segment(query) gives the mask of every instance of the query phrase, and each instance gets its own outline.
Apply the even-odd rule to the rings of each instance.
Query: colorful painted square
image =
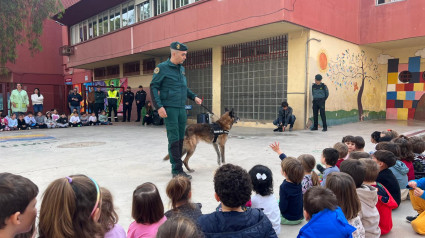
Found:
[[[395,108],[395,100],[387,100],[386,104],[386,108]]]
[[[396,72],[391,72],[393,73],[388,73],[388,84],[397,84],[398,82],[398,73]]]
[[[412,74],[412,79],[408,82],[413,83],[419,83],[420,81],[421,73],[419,72],[411,72]]]
[[[388,73],[398,72],[399,59],[389,59],[388,62]]]
[[[397,100],[405,100],[406,98],[406,92],[404,91],[397,91]]]
[[[404,91],[413,91],[414,85],[415,84],[409,83],[407,84],[405,84],[404,89]]]
[[[419,100],[414,100],[412,103],[412,108],[417,108],[417,107]]]
[[[415,94],[415,100],[420,100],[421,98],[425,93],[425,91],[416,91]]]
[[[394,91],[396,91],[396,84],[387,84],[387,92]]]
[[[405,91],[404,86],[405,88],[405,84],[396,84],[396,90],[397,92],[404,91]]]
[[[397,119],[400,120],[407,120],[408,118],[408,109],[406,108],[401,108],[397,109]]]
[[[413,120],[414,119],[415,111],[417,109],[413,108],[409,108],[408,111],[408,120]]]
[[[416,92],[412,91],[407,91],[406,94],[406,100],[415,100]]]
[[[425,71],[421,73],[420,82],[423,82],[421,83],[425,82]]]
[[[410,100],[404,100],[403,103],[403,108],[412,108],[412,101]]]
[[[399,109],[395,108],[387,108],[386,113],[386,119],[390,119],[391,121],[391,119],[396,120],[397,118],[397,110]]]
[[[421,57],[419,56],[415,57],[409,57],[409,61],[408,65],[409,63],[408,70],[411,72],[420,72],[420,61]]]
[[[407,71],[408,71],[408,64],[404,63],[405,64],[399,64],[398,67],[398,72]]]
[[[424,90],[424,86],[425,84],[423,83],[415,83],[414,85],[414,89],[412,90],[417,91],[423,91]]]
[[[397,92],[387,92],[387,100],[396,100],[397,98]]]
[[[395,108],[403,108],[404,106],[404,100],[395,100]]]

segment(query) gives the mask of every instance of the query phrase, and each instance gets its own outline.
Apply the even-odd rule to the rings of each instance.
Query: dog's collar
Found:
[[[211,129],[211,133],[212,132],[214,136],[213,143],[216,143],[218,136],[224,134],[229,134],[229,131],[227,130],[223,130],[219,124],[217,123],[212,123],[214,124],[210,124]]]

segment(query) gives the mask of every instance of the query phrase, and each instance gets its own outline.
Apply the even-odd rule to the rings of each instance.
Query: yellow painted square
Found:
[[[388,84],[397,84],[398,82],[398,73],[396,72],[392,73],[388,73]]]
[[[406,91],[400,91],[398,92],[397,93],[397,100],[406,100]]]
[[[408,120],[408,109],[406,108],[398,108],[397,111],[397,119],[400,120]]]
[[[414,91],[423,91],[424,89],[424,83],[414,83]]]

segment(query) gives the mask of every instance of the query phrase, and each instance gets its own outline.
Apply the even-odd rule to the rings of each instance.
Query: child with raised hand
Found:
[[[156,186],[152,183],[148,182],[138,186],[133,193],[132,212],[132,216],[135,221],[130,224],[127,234],[127,238],[153,238],[156,236],[158,229],[167,219],[164,215],[164,208],[161,197]]]
[[[36,218],[37,212],[36,204],[37,202],[36,198],[39,191],[37,185],[27,178],[9,173],[0,173],[0,237],[5,238],[12,238],[20,234],[30,232],[34,227],[34,223]]]
[[[276,152],[279,156],[280,159],[282,160],[286,158],[287,156],[281,151],[280,147],[280,143],[279,142],[275,142],[269,145],[272,150]]]
[[[379,170],[378,176],[376,181],[382,184],[390,193],[398,205],[400,205],[401,199],[401,192],[399,184],[396,178],[393,173],[389,168],[396,164],[396,159],[395,155],[391,152],[386,150],[377,150],[373,155],[373,160],[377,163]]]
[[[304,207],[304,215],[308,223],[303,226],[300,230],[297,238],[309,238],[313,237],[328,238],[351,238],[353,233],[356,229],[348,223],[342,211],[338,206],[338,202],[334,193],[330,190],[319,186],[316,186],[309,189],[304,195],[303,201]]]
[[[320,185],[320,181],[318,175],[314,172],[315,164],[316,166],[316,161],[314,157],[312,155],[308,154],[302,154],[297,158],[301,163],[303,167],[304,171],[304,175],[303,179],[301,183],[302,187],[302,191],[303,195],[310,187]]]
[[[330,189],[336,196],[338,203],[337,203],[343,212],[349,224],[356,228],[356,231],[353,232],[353,238],[365,238],[365,230],[361,221],[359,214],[361,210],[361,204],[356,190],[356,186],[351,176],[345,173],[339,172],[334,172],[328,176],[326,184],[326,188]]]
[[[339,158],[339,154],[337,150],[332,148],[325,148],[322,153],[321,163],[324,164],[326,168],[322,168],[324,167],[320,165],[317,165],[317,169],[323,174],[323,178],[321,184],[321,186],[325,186],[326,183],[326,179],[327,175],[333,172],[339,172],[339,168],[335,166]]]
[[[420,138],[420,137],[415,136],[409,138],[412,144],[412,150],[415,156],[414,162],[413,163],[414,167],[415,179],[419,179],[423,177],[425,177],[425,154],[422,153],[425,151],[425,141]]]
[[[45,191],[43,197],[40,210],[39,225],[39,238],[58,238],[63,237],[82,238],[104,237],[103,229],[98,221],[101,213],[100,209],[101,203],[101,194],[100,189],[96,181],[84,175],[72,175],[66,177],[57,179],[50,184]]]
[[[196,224],[193,221],[193,220],[184,216],[177,216],[167,220],[164,224],[159,227],[158,232],[156,238],[199,238],[203,237],[202,235],[197,228]]]
[[[358,160],[349,160],[351,159],[341,162],[341,172],[346,173],[352,177],[356,186],[356,191],[360,201],[361,205],[361,210],[359,214],[362,223],[365,230],[365,237],[380,237],[381,232],[379,226],[379,213],[376,207],[378,201],[377,192],[377,188],[367,185],[363,184],[366,173],[366,170],[363,164]]]
[[[281,219],[281,224],[286,225],[295,225],[300,224],[303,220],[303,210],[302,199],[303,197],[301,183],[303,179],[304,175],[304,170],[300,161],[292,157],[289,157],[281,162],[281,169],[282,175],[286,178],[280,186],[279,197],[279,208],[282,216]]]
[[[109,190],[101,186],[100,190],[102,195],[101,214],[99,220],[100,225],[101,224],[102,228],[105,233],[104,238],[126,238],[126,232],[122,226],[118,224],[118,216],[114,208],[112,195]]]
[[[206,238],[214,237],[227,238],[258,237],[278,238],[267,216],[259,209],[251,208],[243,208],[250,198],[252,190],[252,185],[250,177],[247,171],[238,166],[230,164],[225,164],[217,169],[214,176],[214,181],[215,199],[219,202],[221,201],[222,210],[214,212],[210,214],[204,215],[198,218],[198,225]]]
[[[365,167],[366,171],[364,182],[364,184],[372,186],[377,188],[378,197],[378,201],[376,206],[380,215],[379,226],[381,230],[381,235],[387,234],[391,230],[393,226],[392,219],[392,210],[398,207],[397,203],[385,187],[381,184],[376,182],[378,176],[379,170],[378,166],[375,161],[368,159],[359,159]]]
[[[172,206],[172,210],[166,211],[165,216],[169,219],[175,216],[179,216],[180,215],[185,216],[191,219],[195,222],[202,214],[201,207],[202,209],[202,203],[191,203],[190,200],[192,195],[191,188],[191,181],[187,178],[183,176],[176,176],[170,180],[168,184],[166,189],[166,193],[170,200]]]
[[[402,162],[406,164],[406,165],[409,169],[409,171],[407,175],[409,181],[415,179],[413,163],[415,157],[412,150],[412,145],[408,138],[402,135],[392,140],[395,143],[399,145],[400,149],[400,158]]]
[[[336,165],[339,168],[342,161],[344,161],[348,156],[348,146],[341,142],[338,142],[332,147],[338,151],[338,153],[339,157],[337,162]]]
[[[409,181],[408,185],[406,186],[411,190],[409,191],[410,197],[410,198],[413,209],[417,211],[418,215],[414,216],[409,216],[405,218],[411,223],[413,230],[419,234],[424,235],[425,235],[425,195],[424,191],[425,187],[425,178],[421,178],[421,179]]]
[[[273,191],[273,176],[272,172],[268,167],[261,165],[255,165],[249,172],[255,195],[251,196],[251,207],[256,208],[263,209],[264,214],[266,215],[272,224],[275,231],[278,236],[280,233],[280,212],[278,204],[274,196]]]

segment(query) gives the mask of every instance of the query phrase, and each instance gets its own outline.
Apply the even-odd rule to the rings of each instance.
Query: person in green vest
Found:
[[[23,114],[27,112],[27,109],[29,105],[29,100],[28,95],[26,91],[22,89],[22,84],[20,83],[18,83],[16,89],[12,90],[10,97],[10,98],[12,113],[17,114]]]
[[[174,42],[170,44],[171,52],[171,58],[161,63],[155,68],[152,81],[150,87],[153,103],[158,112],[159,116],[163,118],[167,129],[168,147],[173,177],[180,175],[187,177],[191,180],[191,176],[187,174],[183,171],[181,157],[185,130],[187,117],[185,107],[186,98],[193,100],[198,104],[202,103],[201,99],[187,87],[187,81],[185,75],[185,70],[182,65],[186,58],[188,49],[186,45],[178,42]]]

